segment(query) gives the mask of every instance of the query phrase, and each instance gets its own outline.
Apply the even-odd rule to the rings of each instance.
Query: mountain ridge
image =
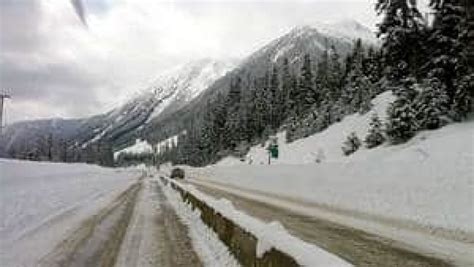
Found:
[[[192,115],[201,112],[207,101],[211,101],[220,93],[224,93],[228,90],[232,78],[244,72],[249,73],[255,77],[263,77],[272,65],[281,66],[284,58],[288,58],[291,64],[291,68],[295,70],[301,67],[303,55],[310,54],[315,63],[332,46],[341,56],[349,53],[358,34],[364,39],[370,39],[371,33],[369,29],[354,21],[343,21],[338,24],[326,24],[318,23],[295,27],[285,34],[274,39],[239,62],[233,61],[220,61],[208,58],[192,61],[172,68],[153,79],[150,85],[139,91],[126,103],[107,112],[83,119],[79,119],[80,123],[76,135],[69,138],[84,148],[92,143],[101,141],[112,142],[115,152],[133,143],[137,139],[143,139],[155,143],[181,132],[185,123],[191,119]],[[371,45],[375,42],[366,42]]]

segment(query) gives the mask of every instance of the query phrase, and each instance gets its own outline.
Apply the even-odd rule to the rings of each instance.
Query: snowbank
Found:
[[[286,229],[278,222],[274,222],[266,223],[248,215],[234,208],[231,202],[225,199],[216,199],[197,190],[192,185],[178,183],[180,182],[170,181],[175,183],[214,209],[214,210],[235,223],[248,232],[254,235],[257,239],[257,256],[260,257],[273,248],[275,248],[286,253],[292,257],[302,266],[336,266],[340,267],[353,266],[340,258],[314,245],[301,240],[288,233]],[[169,187],[167,195],[171,194]]]
[[[183,202],[179,194],[168,186],[163,186],[162,184],[163,191],[168,201],[173,208],[180,219],[189,229],[189,234],[193,243],[194,248],[203,262],[205,266],[212,267],[220,267],[222,266],[233,267],[241,266],[230,253],[226,246],[221,241],[215,232],[202,222],[200,218],[200,213],[197,209],[193,209],[191,205]]]
[[[373,149],[359,151],[344,160],[338,161],[308,164],[250,165],[218,166],[188,170],[191,176],[217,181],[245,188],[264,191],[345,209],[354,210],[397,219],[412,221],[431,228],[437,227],[474,233],[474,211],[472,207],[474,200],[474,138],[474,121],[463,123],[453,124],[436,131],[424,131],[407,143],[399,146],[386,146]],[[301,141],[298,147],[309,154],[314,140],[322,137],[317,135]],[[325,136],[329,133],[323,132],[320,136]],[[305,162],[304,157],[300,157],[301,162]],[[326,142],[325,146],[332,146]]]
[[[34,266],[36,261],[56,245],[68,230],[70,230],[83,219],[92,214],[103,204],[107,204],[110,200],[128,187],[142,172],[138,169],[113,169],[84,164],[43,163],[0,159],[0,261],[3,266]]]

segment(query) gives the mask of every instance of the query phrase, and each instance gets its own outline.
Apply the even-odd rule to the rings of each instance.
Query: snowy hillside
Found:
[[[374,99],[372,102],[374,106],[371,111],[363,115],[357,113],[346,117],[340,123],[335,123],[322,132],[293,142],[288,144],[285,141],[285,133],[281,132],[277,135],[279,146],[280,155],[278,160],[274,160],[273,164],[290,164],[315,163],[317,160],[323,162],[336,162],[356,159],[365,149],[363,148],[359,151],[350,157],[345,157],[342,152],[341,147],[343,143],[351,132],[355,132],[362,141],[366,136],[372,114],[377,113],[383,121],[388,105],[395,99],[391,92],[385,92]],[[266,148],[267,144],[263,147],[259,146],[252,147],[247,155],[247,161],[252,160],[254,164],[266,164],[268,160],[268,156]],[[226,158],[219,162],[218,165],[225,165],[242,162],[234,158]]]
[[[215,81],[226,74],[230,70],[234,67],[234,63],[230,61],[223,62],[210,59],[201,59],[203,60],[193,61],[188,63],[174,68],[161,75],[159,78],[152,83],[151,88],[156,92],[168,92],[165,94],[170,96],[163,101],[163,102],[155,108],[149,119],[150,120],[160,115],[164,110],[173,105],[173,109],[177,109],[185,105],[201,93]]]
[[[233,62],[222,62],[209,59],[202,59],[179,66],[161,75],[147,88],[141,91],[131,100],[122,106],[113,110],[106,114],[86,120],[82,127],[86,129],[93,129],[92,131],[88,130],[85,134],[89,136],[85,141],[84,145],[104,139],[112,140],[121,139],[126,143],[130,141],[129,135],[136,130],[138,130],[165,111],[171,112],[185,105],[205,90],[209,85],[222,76],[233,67]]]
[[[472,209],[474,186],[474,121],[450,125],[435,131],[424,131],[405,144],[396,146],[386,144],[373,149],[362,148],[350,156],[343,156],[341,146],[349,132],[356,131],[361,139],[365,137],[371,112],[362,116],[357,114],[349,116],[321,132],[289,144],[284,144],[284,135],[280,132],[279,137],[280,159],[272,161],[274,165],[267,165],[268,156],[264,147],[256,146],[251,149],[245,162],[232,158],[226,158],[215,165],[189,170],[194,177],[223,183],[259,191],[277,194],[346,210],[350,210],[408,222],[414,222],[430,229],[447,229],[455,236],[466,236],[461,233],[474,233],[474,213]],[[372,112],[376,111],[380,116],[394,96],[387,92],[379,96],[373,101],[375,105]],[[322,163],[315,163],[318,158]]]

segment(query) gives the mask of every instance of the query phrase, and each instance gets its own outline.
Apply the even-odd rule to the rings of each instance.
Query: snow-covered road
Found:
[[[138,197],[136,207],[124,240],[115,266],[120,267],[128,267],[133,266],[142,267],[161,266],[165,267],[184,266],[203,266],[198,256],[194,250],[190,239],[187,234],[188,231],[185,225],[181,223],[173,209],[167,202],[158,181],[150,179],[147,176],[142,182],[142,189]]]
[[[125,266],[129,267],[164,266],[203,266],[188,234],[188,227],[180,221],[175,211],[169,204],[158,183],[142,169],[111,169],[83,164],[40,163],[8,160],[0,160],[0,227],[0,266]]]

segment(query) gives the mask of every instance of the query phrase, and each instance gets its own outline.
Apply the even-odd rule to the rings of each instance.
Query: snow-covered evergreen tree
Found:
[[[343,153],[347,156],[355,152],[359,149],[361,145],[361,141],[360,140],[355,132],[352,132],[347,138],[347,139],[344,143],[342,149]]]
[[[356,44],[354,50],[352,54],[352,59],[350,67],[349,65],[350,70],[347,75],[346,79],[346,83],[341,96],[342,100],[346,107],[347,114],[350,114],[356,112],[364,113],[370,110],[371,106],[371,100],[373,96],[374,87],[372,83],[368,77],[364,74],[363,69],[363,49],[361,45],[359,40]]]
[[[329,89],[329,99],[334,102],[340,98],[341,94],[341,89],[342,85],[341,85],[343,73],[343,69],[341,65],[340,59],[340,55],[334,46],[332,46],[330,52],[329,72],[327,74],[327,85]]]
[[[445,88],[441,82],[437,79],[433,78],[421,84],[422,88],[421,91],[415,99],[414,102],[414,108],[416,112],[416,118],[420,129],[436,129],[440,127],[446,123],[448,112],[448,97]]]
[[[281,105],[280,110],[280,120],[281,122],[285,121],[288,117],[291,111],[294,110],[295,102],[292,98],[294,89],[295,90],[293,78],[294,79],[291,73],[288,58],[285,58],[283,62],[282,73],[282,86],[280,96],[280,101]]]
[[[219,138],[219,134],[214,124],[215,122],[215,118],[211,108],[211,104],[212,103],[208,102],[204,117],[200,138],[199,137],[200,148],[203,154],[204,159],[205,163],[211,163],[218,147],[216,146],[216,142]]]
[[[241,124],[242,120],[241,111],[241,78],[237,77],[234,81],[232,81],[230,90],[227,99],[226,103],[227,109],[227,116],[224,128],[224,137],[225,147],[231,150],[235,149],[240,142],[244,139],[242,130],[243,126]]]
[[[299,104],[297,107],[297,114],[300,116],[305,112],[311,109],[316,102],[318,98],[314,85],[314,77],[311,64],[311,59],[309,54],[306,54],[304,57],[303,65],[301,69],[301,75],[299,85]]]
[[[459,0],[451,0],[439,1],[435,0],[431,2],[432,9],[436,10],[433,25],[433,29],[429,37],[428,43],[431,51],[430,59],[428,62],[429,73],[430,77],[435,77],[443,84],[449,98],[449,102],[452,103],[456,89],[455,85],[458,74],[463,71],[463,59],[461,58],[462,44],[459,40],[460,35],[462,31],[461,24],[462,20],[465,15]]]
[[[474,73],[464,76],[457,84],[457,89],[453,101],[451,109],[452,109],[452,117],[456,120],[461,120],[467,117],[468,114],[474,111]]]
[[[296,139],[295,138],[298,126],[298,120],[296,119],[296,115],[293,111],[291,115],[289,115],[289,121],[286,126],[285,138],[287,143],[289,143]]]
[[[386,126],[386,133],[390,141],[395,144],[404,142],[414,136],[419,127],[416,118],[416,112],[414,108],[413,100],[416,95],[413,82],[410,79],[406,81],[398,88],[394,90],[398,98],[388,107],[387,112],[388,120]]]
[[[269,122],[272,129],[275,130],[277,129],[280,123],[280,115],[281,107],[280,109],[281,102],[280,104],[281,99],[280,84],[279,75],[279,71],[276,65],[273,65],[271,75],[269,83],[271,102],[270,100],[270,120]]]
[[[365,138],[365,143],[367,148],[373,148],[378,146],[385,142],[385,137],[383,133],[382,124],[381,120],[379,118],[377,113],[374,113],[371,118],[371,122],[370,122],[367,136]]]
[[[383,15],[383,19],[378,25],[379,31],[378,33],[382,40],[382,47],[385,63],[388,69],[387,73],[391,79],[396,80],[402,79],[411,74],[416,76],[422,64],[421,61],[425,59],[422,41],[419,35],[424,27],[424,21],[420,12],[419,12],[415,1],[399,0],[377,0],[375,8],[379,15]]]

